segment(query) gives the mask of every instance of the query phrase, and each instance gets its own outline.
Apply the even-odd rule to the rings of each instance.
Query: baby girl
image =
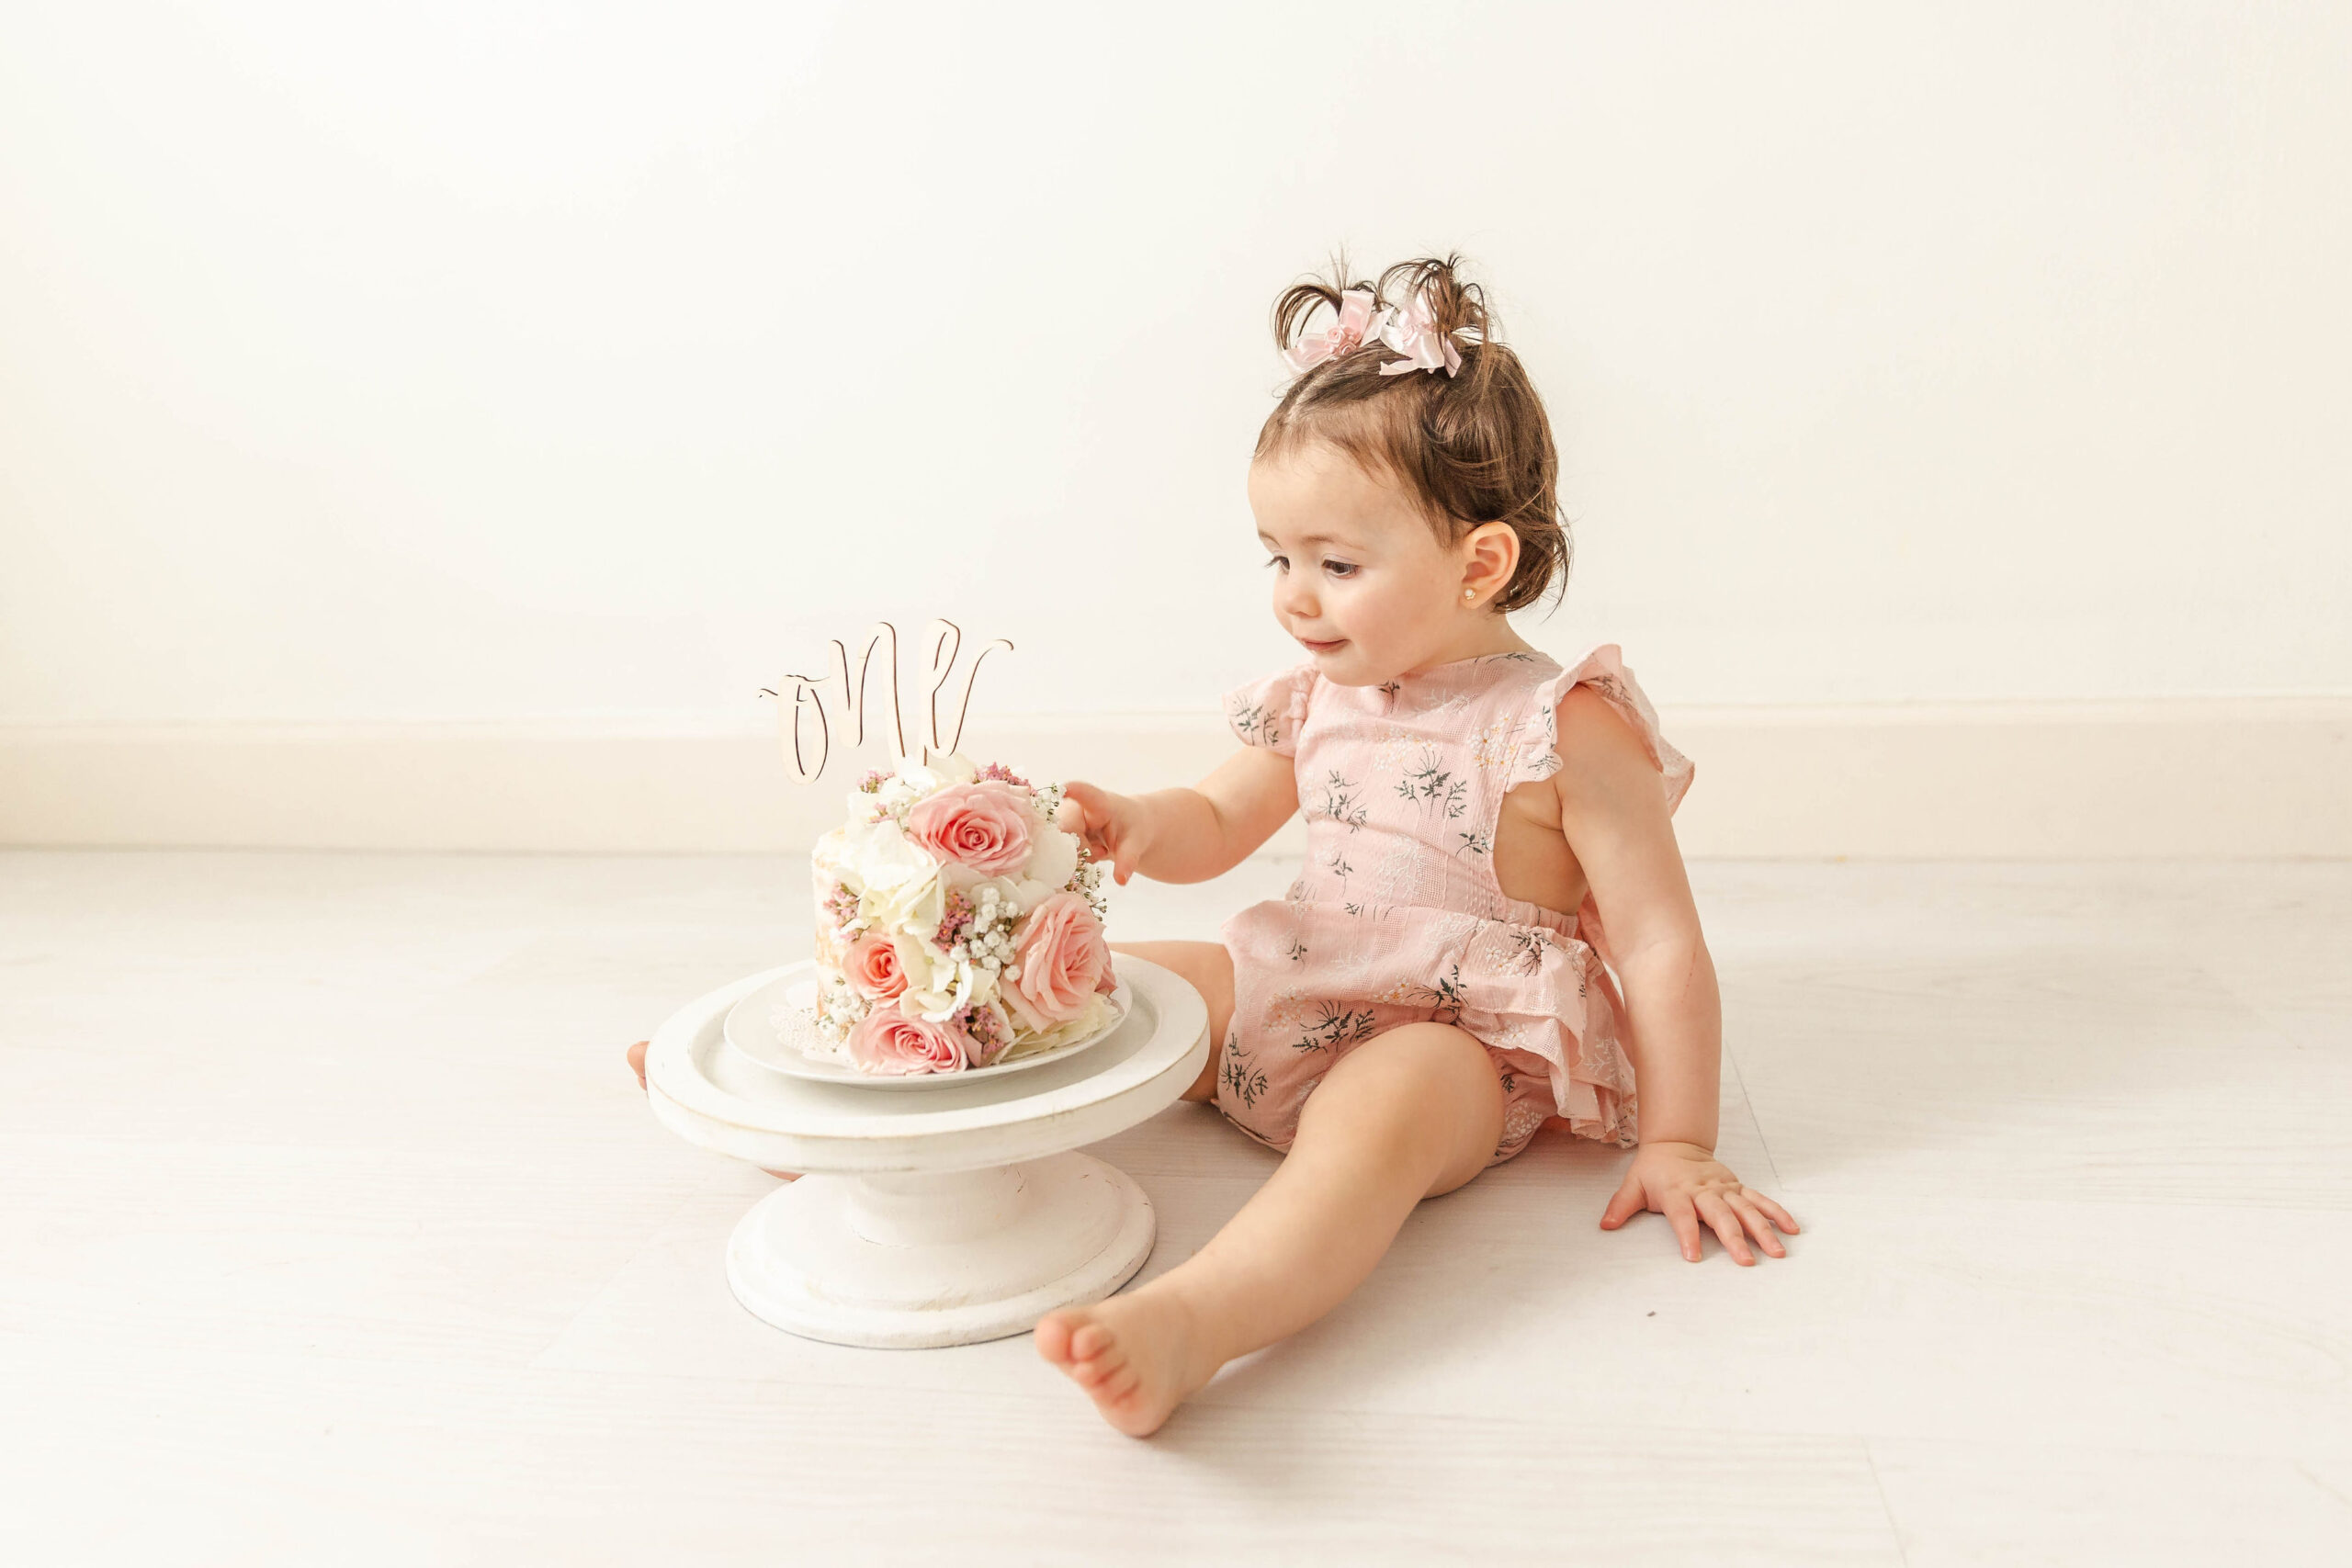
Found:
[[[1274,333],[1295,376],[1260,433],[1247,482],[1278,623],[1309,657],[1226,697],[1226,714],[1243,747],[1196,785],[1129,797],[1072,781],[1060,816],[1123,884],[1132,875],[1188,884],[1227,872],[1303,809],[1308,861],[1285,897],[1240,910],[1213,942],[1114,944],[1183,975],[1206,998],[1216,1052],[1189,1092],[1286,1157],[1240,1212],[1193,1257],[1134,1292],[1044,1317],[1034,1339],[1123,1433],[1148,1435],[1227,1361],[1315,1323],[1368,1275],[1415,1206],[1521,1153],[1545,1122],[1634,1150],[1600,1225],[1613,1229],[1644,1209],[1667,1216],[1687,1260],[1700,1258],[1702,1225],[1744,1266],[1798,1229],[1789,1213],[1716,1160],[1721,1021],[1716,981],[1668,818],[1693,775],[1611,645],[1564,666],[1532,648],[1506,619],[1561,581],[1568,561],[1549,421],[1525,370],[1451,258],[1401,263],[1373,282],[1301,283],[1276,303]],[[1337,319],[1318,333],[1305,330],[1323,306]]]
[[[1564,666],[1529,646],[1506,619],[1561,582],[1570,554],[1556,496],[1557,459],[1544,409],[1523,367],[1451,258],[1401,263],[1373,282],[1300,283],[1281,296],[1272,321],[1294,378],[1259,434],[1247,485],[1280,625],[1308,658],[1227,695],[1225,712],[1243,747],[1195,786],[1130,797],[1071,781],[1059,817],[1125,884],[1133,874],[1187,884],[1227,872],[1303,809],[1309,857],[1285,898],[1241,909],[1215,942],[1113,944],[1183,975],[1206,998],[1215,1053],[1188,1093],[1286,1157],[1238,1213],[1193,1257],[1135,1291],[1045,1316],[1034,1340],[1123,1433],[1148,1435],[1227,1362],[1315,1323],[1369,1275],[1415,1206],[1522,1152],[1544,1124],[1634,1150],[1599,1224],[1611,1230],[1644,1210],[1665,1214],[1687,1260],[1701,1257],[1702,1226],[1743,1266],[1798,1225],[1716,1159],[1721,1026],[1717,985],[1669,820],[1693,773],[1611,645]]]

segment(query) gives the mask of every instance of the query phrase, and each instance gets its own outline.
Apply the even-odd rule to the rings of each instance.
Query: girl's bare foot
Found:
[[[1125,1434],[1140,1438],[1159,1429],[1179,1404],[1206,1383],[1218,1368],[1204,1349],[1189,1307],[1170,1293],[1148,1291],[1085,1306],[1057,1310],[1038,1322],[1034,1337],[1039,1352],[1088,1393],[1107,1423]]]
[[[641,1090],[646,1087],[645,1060],[650,1042],[640,1041],[632,1044],[628,1050],[627,1058],[639,1083]],[[797,1174],[769,1170],[768,1174],[787,1181],[798,1179]]]

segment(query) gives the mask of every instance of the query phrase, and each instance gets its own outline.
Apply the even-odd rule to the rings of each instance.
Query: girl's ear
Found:
[[[1521,547],[1517,533],[1506,522],[1493,521],[1476,526],[1461,542],[1463,567],[1462,588],[1471,591],[1467,598],[1482,604],[1500,594],[1511,581],[1519,562]]]

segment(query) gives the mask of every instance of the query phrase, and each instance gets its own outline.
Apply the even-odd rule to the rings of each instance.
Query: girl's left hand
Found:
[[[1640,1145],[1623,1184],[1607,1205],[1600,1223],[1603,1229],[1615,1229],[1639,1212],[1665,1213],[1680,1241],[1685,1260],[1697,1261],[1701,1256],[1701,1220],[1713,1229],[1727,1252],[1743,1267],[1755,1264],[1745,1233],[1752,1232],[1758,1244],[1775,1258],[1787,1255],[1772,1226],[1793,1235],[1800,1228],[1785,1210],[1764,1195],[1747,1188],[1705,1147],[1693,1144],[1663,1141]]]

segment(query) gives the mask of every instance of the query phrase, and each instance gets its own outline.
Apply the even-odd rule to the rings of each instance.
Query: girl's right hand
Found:
[[[1140,867],[1151,837],[1150,813],[1139,802],[1078,780],[1068,782],[1056,818],[1056,827],[1078,834],[1092,858],[1110,863],[1114,882],[1123,886]]]

